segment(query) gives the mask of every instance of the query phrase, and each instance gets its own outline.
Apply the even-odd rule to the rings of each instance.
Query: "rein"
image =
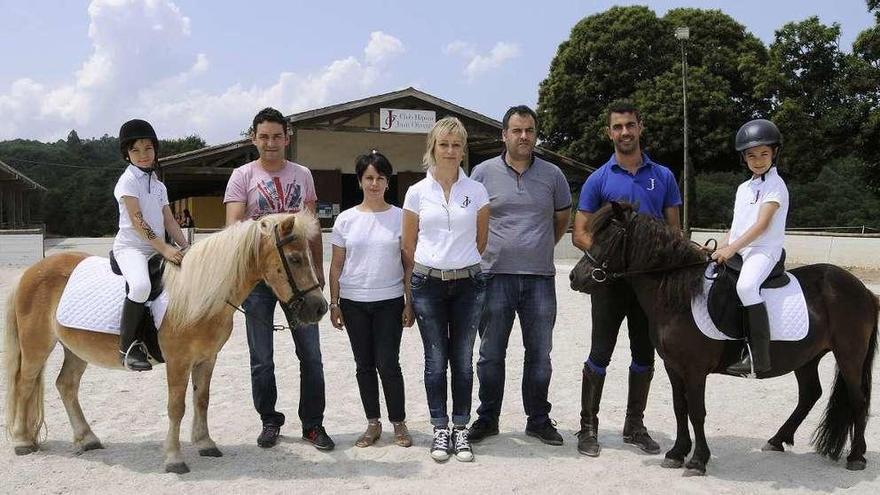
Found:
[[[672,267],[665,267],[630,271],[626,269],[626,251],[628,236],[628,230],[626,225],[622,225],[620,221],[615,220],[613,221],[619,225],[618,230],[614,233],[608,249],[609,253],[613,252],[619,240],[623,240],[624,266],[624,270],[620,272],[609,272],[608,267],[608,263],[610,259],[610,255],[601,263],[587,251],[583,252],[594,266],[590,273],[590,277],[597,283],[601,283],[611,280],[618,280],[629,276],[654,273],[667,273],[697,266],[705,266],[713,262],[710,257],[709,259]],[[710,242],[714,242],[713,251],[717,248],[717,241],[714,239],[709,239],[704,246],[708,246]],[[634,212],[628,220],[627,225],[636,216]],[[700,246],[697,242],[689,241],[692,243]]]
[[[297,236],[291,235],[282,238],[279,233],[279,228],[277,223],[274,228],[275,246],[280,257],[282,266],[284,267],[288,282],[292,290],[292,296],[286,301],[280,301],[284,312],[288,318],[288,322],[296,320],[296,316],[305,300],[305,296],[310,292],[314,290],[321,290],[321,286],[317,283],[306,289],[300,290],[295,281],[291,270],[283,251],[283,247],[295,241]],[[291,326],[282,325],[269,322],[257,317],[250,316],[265,325],[273,327],[273,331],[292,330]],[[242,308],[226,300],[226,304],[247,317],[248,313]],[[299,325],[292,325],[295,327]]]

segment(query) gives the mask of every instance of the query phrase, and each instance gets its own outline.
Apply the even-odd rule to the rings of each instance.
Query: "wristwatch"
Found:
[[[337,302],[332,302],[329,304],[329,308],[333,309],[334,308],[339,308],[339,306]]]

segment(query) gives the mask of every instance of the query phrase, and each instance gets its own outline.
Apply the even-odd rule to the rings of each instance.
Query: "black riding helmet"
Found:
[[[741,127],[736,134],[735,143],[735,148],[737,152],[741,153],[748,149],[762,145],[768,145],[775,149],[774,155],[777,155],[783,143],[782,136],[776,125],[771,121],[763,119],[756,119],[748,122]]]
[[[124,160],[129,161],[128,151],[134,141],[141,139],[151,139],[158,160],[159,144],[157,136],[151,124],[144,120],[138,119],[134,119],[126,122],[121,127],[119,133],[119,140],[120,150]]]

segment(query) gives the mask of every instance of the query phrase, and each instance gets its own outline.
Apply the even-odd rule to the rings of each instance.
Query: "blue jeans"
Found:
[[[447,364],[451,367],[452,381],[452,423],[457,426],[465,426],[470,420],[473,383],[473,349],[482,309],[488,275],[478,274],[470,278],[448,281],[413,273],[411,280],[412,286],[413,307],[423,342],[425,358],[424,378],[431,424],[435,426],[446,427],[450,421],[447,412]]]
[[[251,379],[253,400],[255,408],[260,415],[263,425],[282,426],[285,422],[285,415],[275,410],[277,395],[273,354],[273,330],[272,325],[277,299],[269,287],[260,281],[242,305],[246,313],[247,338],[250,354]],[[318,325],[308,324],[291,330],[297,355],[300,362],[300,386],[299,415],[304,431],[322,424],[325,405],[325,388]]]
[[[529,427],[537,427],[549,420],[551,405],[547,399],[552,370],[550,355],[552,348],[552,334],[556,317],[556,304],[555,281],[553,276],[501,274],[495,274],[489,281],[486,292],[486,300],[479,332],[480,338],[479,359],[477,365],[480,405],[477,412],[480,417],[496,423],[501,413],[505,379],[505,363],[506,353],[515,315],[519,316],[525,353],[522,386],[522,399]]]

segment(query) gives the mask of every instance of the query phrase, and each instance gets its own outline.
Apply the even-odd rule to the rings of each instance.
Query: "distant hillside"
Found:
[[[105,135],[100,138],[82,139],[72,130],[67,139],[51,143],[18,139],[0,142],[0,159],[47,188],[48,192],[44,197],[33,199],[32,210],[46,225],[48,234],[66,236],[97,236],[113,234],[118,226],[118,210],[112,194],[114,185],[126,164],[122,159],[117,138]],[[191,136],[186,138],[160,141],[160,157],[202,148],[206,144],[199,136]]]

